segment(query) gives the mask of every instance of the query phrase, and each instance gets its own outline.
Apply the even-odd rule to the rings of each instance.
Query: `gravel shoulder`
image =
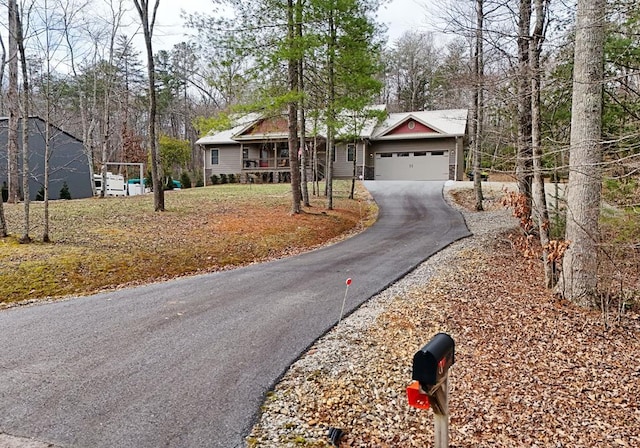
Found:
[[[451,447],[545,447],[640,446],[640,316],[623,314],[613,325],[604,326],[603,314],[578,309],[558,300],[541,286],[540,266],[533,265],[516,253],[507,235],[518,225],[509,211],[499,207],[499,188],[485,192],[485,212],[478,213],[461,210],[473,236],[455,243],[436,254],[404,278],[370,300],[314,344],[287,372],[266,398],[256,424],[247,440],[248,447],[329,447],[328,429],[339,428],[344,432],[339,447],[425,447],[433,443],[433,412],[413,409],[406,404],[405,388],[411,380],[411,361],[414,353],[439,331],[450,333],[456,341],[456,363],[451,370]],[[451,203],[451,188],[444,193]]]

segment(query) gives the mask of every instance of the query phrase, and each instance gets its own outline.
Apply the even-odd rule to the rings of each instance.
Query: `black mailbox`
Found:
[[[438,333],[420,350],[414,354],[413,365],[412,379],[417,380],[424,391],[428,391],[434,386],[440,383],[450,367],[455,362],[454,358],[455,344],[454,340],[447,334],[443,333]]]

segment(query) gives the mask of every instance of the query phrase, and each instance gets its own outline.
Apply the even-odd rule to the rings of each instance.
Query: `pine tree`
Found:
[[[64,181],[60,191],[59,194],[59,199],[67,200],[71,200],[72,199],[68,185],[66,181]]]

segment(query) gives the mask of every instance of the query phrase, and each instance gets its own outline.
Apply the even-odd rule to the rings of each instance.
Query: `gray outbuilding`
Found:
[[[61,189],[66,181],[72,199],[92,197],[92,192],[89,166],[82,141],[70,134],[55,126],[50,124],[49,193],[49,199],[59,199]],[[29,198],[33,201],[44,184],[45,150],[45,136],[46,122],[38,117],[29,117]],[[8,129],[8,118],[0,118],[0,185],[8,180],[7,137]],[[20,120],[18,133],[19,155],[18,171],[20,178],[20,185],[22,185],[22,150],[21,146],[22,120]]]

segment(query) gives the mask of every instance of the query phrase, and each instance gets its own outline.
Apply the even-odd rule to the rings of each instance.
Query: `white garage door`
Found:
[[[375,154],[375,180],[449,180],[449,155],[448,151],[410,151],[408,152],[379,152]]]

